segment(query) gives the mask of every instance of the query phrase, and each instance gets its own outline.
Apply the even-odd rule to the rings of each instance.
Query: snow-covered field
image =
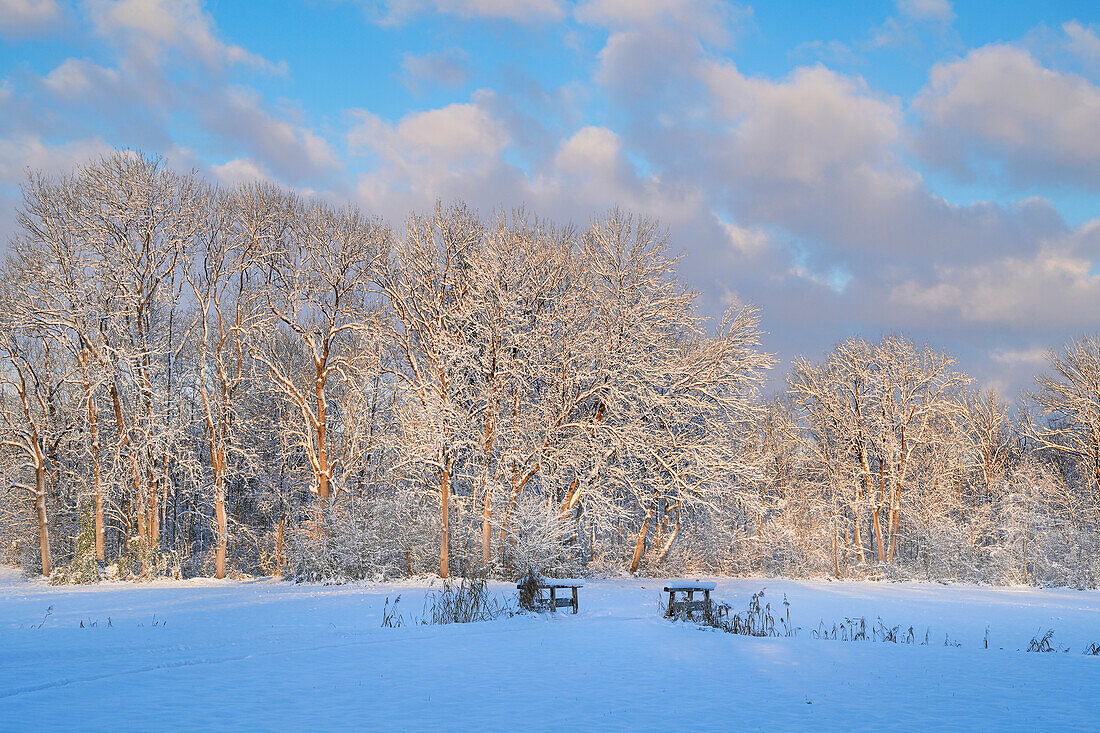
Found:
[[[581,591],[580,615],[519,616],[476,625],[380,627],[383,602],[399,594],[405,615],[419,614],[428,583],[318,587],[276,582],[190,581],[137,586],[116,584],[62,589],[24,580],[14,571],[0,568],[0,726],[3,730],[324,729],[403,730],[896,730],[1095,730],[1100,723],[1100,658],[1082,655],[1083,648],[1100,640],[1100,592],[927,585],[777,581],[773,579],[719,579],[715,597],[743,610],[751,594],[766,586],[766,599],[778,606],[787,594],[793,622],[803,629],[796,638],[745,638],[661,620],[656,603],[661,580],[591,580]],[[813,639],[818,622],[853,616],[914,628],[918,645]],[[1058,653],[1024,653],[1035,632],[1054,627]],[[944,646],[945,635],[962,646]],[[990,649],[982,644],[988,624]]]

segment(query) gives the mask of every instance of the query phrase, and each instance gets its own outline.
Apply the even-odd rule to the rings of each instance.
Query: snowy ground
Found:
[[[590,581],[581,591],[581,613],[520,617],[459,626],[380,628],[383,601],[400,593],[405,614],[420,612],[427,583],[323,587],[274,582],[192,581],[139,586],[114,584],[62,590],[22,579],[15,571],[0,569],[0,730],[240,729],[493,730],[709,730],[904,729],[1095,730],[1100,723],[1100,657],[1083,656],[1082,649],[1100,639],[1100,593],[907,584],[800,582],[769,579],[718,579],[717,597],[742,610],[752,593],[766,586],[766,598],[778,606],[786,592],[800,634],[794,639],[750,639],[667,622],[657,616],[658,579]],[[929,628],[929,646],[816,640],[810,632],[821,621],[861,615],[914,628],[920,642]],[[1023,653],[1035,632],[1054,627],[1056,645],[1070,653]],[[944,646],[945,634],[962,646]],[[982,645],[988,624],[991,649]]]

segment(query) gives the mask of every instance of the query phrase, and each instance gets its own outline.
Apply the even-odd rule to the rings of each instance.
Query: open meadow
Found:
[[[172,729],[176,728],[426,730],[710,730],[729,729],[1095,730],[1100,703],[1100,658],[1081,653],[1100,638],[1100,592],[919,584],[881,584],[748,578],[718,579],[715,598],[743,611],[753,593],[766,588],[764,600],[781,613],[785,594],[797,634],[791,638],[743,637],[664,620],[658,607],[661,579],[590,580],[580,592],[580,614],[517,615],[488,622],[439,626],[417,625],[431,581],[331,586],[204,580],[55,588],[4,569],[0,574],[0,728],[50,730]],[[864,616],[869,640],[880,616],[886,627],[899,626],[898,642],[825,640],[818,628]],[[399,595],[404,627],[382,628],[383,607]],[[1032,638],[1054,628],[1053,653],[1025,652]],[[514,589],[499,582],[490,586],[501,597],[514,596]]]

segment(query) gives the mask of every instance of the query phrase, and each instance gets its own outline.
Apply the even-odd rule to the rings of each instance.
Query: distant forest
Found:
[[[29,174],[0,284],[0,559],[60,583],[168,576],[272,574],[312,581],[481,573],[513,578],[531,568],[549,574],[681,573],[762,574],[1096,586],[1100,569],[1100,338],[1087,335],[1051,350],[1047,371],[1015,408],[959,371],[950,354],[899,335],[843,341],[825,355],[795,360],[781,394],[766,399],[762,386],[775,361],[761,346],[756,309],[737,307],[715,321],[699,313],[695,294],[680,281],[664,230],[644,215],[610,211],[577,228],[520,211],[481,216],[460,204],[412,215],[401,227],[265,183],[222,188],[138,154],[119,152],[60,176]]]

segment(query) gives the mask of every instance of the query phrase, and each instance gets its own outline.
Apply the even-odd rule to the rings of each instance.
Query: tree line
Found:
[[[797,359],[780,394],[765,400],[762,385],[775,360],[761,349],[758,311],[735,307],[715,321],[699,313],[696,294],[680,283],[666,233],[653,221],[612,210],[581,227],[559,225],[521,211],[481,216],[460,204],[412,215],[398,230],[351,207],[307,199],[278,186],[258,183],[223,189],[137,153],[119,152],[58,176],[29,173],[0,281],[0,546],[4,559],[64,583],[164,575],[284,574],[314,580],[467,572],[706,572],[926,578],[1093,586],[1100,572],[1100,340],[1085,336],[1050,354],[1050,369],[1016,408],[974,385],[948,354],[898,335],[842,341],[821,360]]]

